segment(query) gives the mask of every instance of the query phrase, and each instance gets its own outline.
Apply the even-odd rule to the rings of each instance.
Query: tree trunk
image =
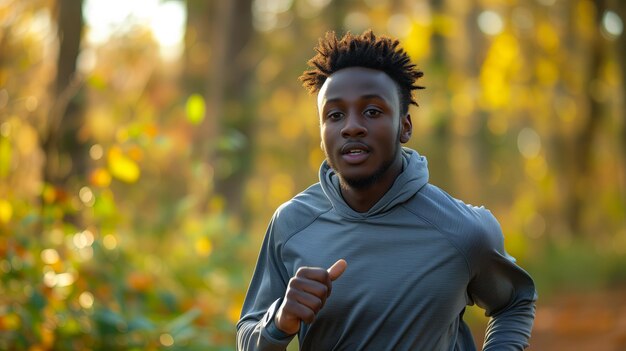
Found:
[[[243,199],[246,181],[252,166],[253,156],[253,144],[255,104],[251,90],[252,77],[254,62],[251,47],[254,30],[252,24],[252,0],[234,0],[227,2],[220,2],[220,7],[217,14],[220,20],[216,21],[221,27],[220,35],[216,38],[221,40],[219,47],[223,49],[223,55],[218,56],[213,65],[213,74],[209,84],[215,110],[220,119],[219,127],[222,132],[220,137],[226,147],[221,147],[219,141],[215,159],[216,171],[216,190],[226,201],[227,208],[232,214],[243,215],[245,211],[243,204]],[[243,220],[248,217],[242,216]]]
[[[580,235],[583,231],[581,217],[588,190],[591,184],[590,179],[592,171],[593,145],[599,128],[605,116],[604,102],[600,96],[594,95],[594,89],[591,85],[587,87],[586,93],[589,110],[587,118],[574,141],[573,155],[570,159],[573,169],[570,187],[570,200],[567,204],[567,212],[568,224],[573,235]],[[591,83],[602,80],[601,73],[605,58],[605,45],[606,41],[601,34],[601,27],[602,17],[606,7],[604,0],[596,0],[596,26],[594,38],[590,45],[588,68],[588,76],[585,81]]]
[[[57,73],[53,88],[54,103],[50,112],[43,138],[43,148],[46,155],[44,170],[44,182],[59,187],[64,187],[68,179],[73,176],[84,177],[86,172],[87,152],[87,146],[84,140],[80,140],[78,133],[84,118],[84,104],[82,96],[78,94],[80,85],[75,76],[76,72],[76,62],[79,52],[83,25],[82,8],[82,0],[59,0],[57,4],[58,11],[57,18],[59,53],[57,60]]]
[[[252,151],[255,105],[251,91],[252,75],[255,62],[252,56],[251,45],[254,33],[252,22],[252,0],[213,1],[209,2],[193,0],[188,0],[188,17],[186,60],[193,60],[194,51],[208,50],[207,60],[201,61],[203,74],[197,74],[198,67],[186,74],[187,87],[192,92],[202,94],[207,102],[207,115],[195,136],[195,147],[199,150],[197,154],[200,159],[213,165],[215,172],[214,192],[225,200],[227,212],[236,216],[244,214],[243,198],[246,180],[251,169],[253,157]],[[192,31],[194,38],[189,38]],[[203,81],[196,79],[203,76]]]
[[[451,111],[443,106],[437,106],[439,101],[448,102],[452,99],[446,83],[449,77],[448,56],[446,50],[446,40],[442,33],[442,29],[435,26],[430,40],[432,52],[426,73],[428,82],[433,82],[426,89],[431,98],[431,102],[435,104],[432,110],[436,120],[436,124],[433,135],[436,146],[430,154],[430,158],[439,162],[432,162],[433,174],[439,184],[444,184],[452,191],[456,191],[452,188],[454,185],[454,177],[450,172],[455,167],[448,161],[452,158],[451,151],[451,131],[450,129]],[[445,13],[445,0],[434,0],[430,2],[432,9],[432,17],[437,18]]]
[[[617,54],[619,62],[621,62],[620,69],[621,69],[622,107],[622,112],[626,105],[626,32],[622,32],[616,42],[618,50]],[[622,22],[626,24],[626,1],[615,1],[616,5],[616,11]],[[623,155],[622,160],[626,159],[626,120],[622,124],[622,149]],[[622,183],[621,188],[624,193],[623,198],[626,198],[626,180],[623,176],[622,181],[625,183]]]
[[[80,93],[80,82],[76,76],[76,67],[83,27],[82,0],[59,0],[56,4],[57,10],[57,35],[59,46],[56,77],[51,90],[53,103],[41,135],[42,139],[41,143],[45,158],[43,169],[43,180],[45,184],[53,186],[56,194],[75,193],[68,181],[72,179],[84,180],[87,169],[87,145],[85,140],[81,140],[79,132],[84,120],[84,100]],[[80,226],[80,217],[70,211],[65,211],[63,220],[76,226]],[[55,197],[55,201],[65,201],[67,196]],[[44,222],[41,222],[40,232],[44,229]],[[45,212],[44,205],[41,210]]]

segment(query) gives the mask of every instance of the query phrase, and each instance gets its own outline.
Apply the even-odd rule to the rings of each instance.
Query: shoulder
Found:
[[[324,193],[319,183],[316,183],[294,197],[277,208],[272,219],[273,231],[280,235],[284,239],[300,231],[308,226],[312,223],[321,215],[332,209],[332,205]]]
[[[503,239],[499,223],[490,211],[482,206],[473,206],[453,197],[443,190],[431,184],[426,184],[406,205],[407,209],[436,228],[443,235],[468,256],[472,255],[476,250],[481,251],[487,247],[500,246]]]

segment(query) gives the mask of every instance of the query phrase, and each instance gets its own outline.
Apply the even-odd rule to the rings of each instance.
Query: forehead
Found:
[[[364,96],[376,95],[384,99],[389,103],[395,106],[399,103],[398,90],[395,82],[383,71],[361,67],[350,67],[339,70],[328,77],[320,90],[318,94],[318,106],[321,107],[329,100],[350,100],[357,99]]]

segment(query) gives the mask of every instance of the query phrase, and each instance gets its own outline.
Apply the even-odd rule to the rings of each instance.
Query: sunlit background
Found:
[[[359,33],[366,29],[397,37],[425,74],[422,82],[427,88],[416,95],[420,107],[410,107],[415,132],[409,145],[428,157],[432,183],[469,203],[488,206],[502,223],[507,250],[535,277],[540,297],[530,350],[626,350],[626,120],[625,116],[626,2],[617,0],[247,0],[0,0],[0,350],[234,350],[236,323],[267,223],[276,207],[315,181],[322,158],[314,100],[297,82],[319,38],[326,30]],[[480,343],[486,322],[482,311],[472,307],[466,315]]]

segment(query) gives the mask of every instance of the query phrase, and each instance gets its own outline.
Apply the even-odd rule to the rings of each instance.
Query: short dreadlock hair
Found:
[[[411,63],[409,56],[399,45],[399,41],[385,36],[376,37],[372,30],[368,30],[360,35],[353,35],[349,32],[340,39],[337,38],[335,32],[331,31],[327,32],[324,37],[319,39],[318,45],[315,49],[318,53],[307,62],[312,69],[306,71],[298,78],[303,82],[303,86],[311,93],[318,93],[328,77],[340,69],[357,66],[384,71],[399,87],[401,113],[406,114],[410,104],[418,105],[411,94],[413,90],[425,88],[416,84],[417,80],[423,76],[423,72],[418,69],[416,65]]]

